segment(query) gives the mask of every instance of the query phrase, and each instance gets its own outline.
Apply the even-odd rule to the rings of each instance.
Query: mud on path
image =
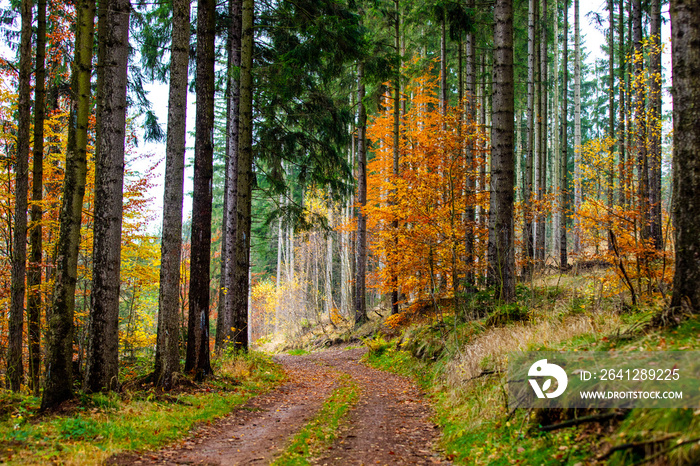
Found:
[[[199,427],[185,440],[159,451],[139,454],[129,453],[112,457],[107,464],[194,464],[217,465],[268,464],[289,444],[289,439],[313,417],[334,388],[341,373],[347,373],[360,388],[360,399],[343,421],[338,437],[330,448],[319,458],[311,458],[310,463],[323,465],[416,464],[446,464],[432,449],[439,432],[429,418],[431,414],[430,407],[418,389],[409,379],[371,368],[359,362],[365,349],[332,349],[302,356],[280,356],[275,359],[283,365],[289,380],[279,388],[264,395],[253,398],[227,416],[211,424]]]

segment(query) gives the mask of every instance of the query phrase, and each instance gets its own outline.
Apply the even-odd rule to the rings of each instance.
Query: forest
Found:
[[[194,464],[366,464],[700,464],[700,367],[700,205],[700,5],[694,0],[521,0],[163,0],[5,0],[0,7],[0,209],[0,462],[11,464]],[[518,357],[529,353],[572,358],[587,351],[598,359],[643,353],[682,378],[685,400],[659,408],[645,404],[529,405],[515,392]],[[551,378],[541,388],[530,378],[535,395],[552,399]]]

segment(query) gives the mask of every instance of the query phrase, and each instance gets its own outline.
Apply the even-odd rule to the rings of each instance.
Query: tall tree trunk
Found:
[[[634,166],[633,147],[633,105],[632,101],[633,93],[633,74],[634,54],[633,25],[632,0],[628,0],[628,18],[627,25],[628,37],[627,54],[628,58],[627,63],[626,87],[627,91],[626,96],[626,138],[627,156],[626,179],[625,184],[627,189],[626,196],[626,208],[634,208],[633,194],[632,191]]]
[[[554,18],[553,22],[554,26],[553,36],[555,41],[552,68],[552,73],[554,85],[554,92],[552,105],[553,123],[553,129],[552,136],[553,140],[552,155],[552,191],[555,193],[560,193],[562,188],[561,182],[560,151],[560,115],[559,111],[560,99],[559,74],[559,1],[555,0],[554,9]],[[560,241],[559,232],[561,227],[562,217],[562,210],[555,208],[552,215],[551,242],[551,254],[556,262],[560,249]],[[553,203],[556,205],[557,201]]]
[[[214,75],[215,55],[215,0],[198,0],[197,23],[196,111],[192,222],[188,328],[188,334],[185,370],[192,373],[200,380],[211,374],[209,342],[210,271],[212,195],[214,105],[215,79]]]
[[[274,329],[275,333],[278,333],[281,316],[281,302],[280,295],[282,272],[282,267],[284,243],[284,233],[282,213],[281,212],[278,219],[277,238],[277,250],[276,273],[275,292],[276,292],[275,321]],[[283,209],[285,199],[284,194],[280,194],[279,199],[279,210]]]
[[[165,179],[163,209],[158,323],[154,375],[155,385],[169,390],[172,386],[172,373],[180,371],[179,338],[179,304],[180,264],[182,252],[182,214],[186,132],[187,92],[190,32],[190,3],[186,0],[174,0],[172,5],[173,11],[167,133]]]
[[[41,336],[40,315],[42,301],[41,294],[42,272],[42,224],[43,210],[41,204],[43,197],[43,177],[44,127],[46,108],[45,60],[46,50],[47,7],[46,0],[39,0],[37,10],[36,73],[34,135],[32,179],[32,199],[34,203],[31,209],[31,220],[32,228],[30,234],[31,251],[27,279],[27,306],[29,349],[29,373],[30,389],[37,395],[40,389],[39,382],[41,358],[40,334]]]
[[[641,0],[632,0],[633,14],[634,67],[634,82],[635,99],[634,106],[636,155],[638,184],[637,195],[637,206],[641,215],[640,222],[640,233],[643,241],[649,239],[649,197],[648,184],[649,176],[647,152],[647,132],[645,99],[646,100],[645,83],[643,79],[644,68],[642,18],[642,11]]]
[[[217,348],[222,348],[226,340],[232,341],[235,339],[234,310],[237,297],[235,291],[237,241],[238,227],[237,207],[238,203],[239,159],[240,105],[240,82],[238,78],[238,71],[241,65],[242,3],[238,0],[229,2],[229,9],[231,20],[229,31],[228,95],[227,110],[227,137],[225,210],[224,214],[225,222],[224,234],[225,240],[222,245],[222,266],[223,278],[222,287],[223,307],[217,323],[217,335],[216,340]]]
[[[546,193],[547,141],[548,117],[547,104],[548,106],[548,81],[547,38],[547,0],[542,0],[541,8],[540,31],[540,90],[539,94],[540,98],[540,114],[539,118],[540,124],[540,148],[538,152],[538,175],[537,198],[541,206],[544,201]],[[537,222],[537,243],[536,247],[537,253],[537,259],[540,267],[544,266],[546,246],[545,242],[546,230],[545,226],[547,219],[546,214],[539,214]]]
[[[580,37],[580,19],[579,8],[580,0],[574,0],[574,34],[575,38],[574,89],[574,181],[574,211],[576,215],[574,223],[574,254],[581,254],[581,223],[578,215],[581,209],[582,197],[582,188],[581,179],[582,175],[581,166],[581,64]]]
[[[237,206],[236,242],[238,246],[236,254],[236,264],[234,274],[234,289],[235,299],[233,310],[235,334],[234,339],[237,348],[248,350],[248,306],[252,194],[252,189],[255,182],[253,171],[253,150],[252,146],[253,136],[253,83],[252,78],[254,30],[254,0],[243,0],[242,4],[240,97],[239,116]]]
[[[481,54],[481,79],[479,85],[481,105],[480,106],[480,123],[484,132],[488,139],[488,145],[491,141],[491,130],[487,115],[487,108],[488,100],[486,94],[487,67],[486,63],[487,59],[486,54]],[[481,192],[485,192],[489,189],[486,185],[486,175],[489,155],[486,154],[481,164],[479,174],[479,183]],[[488,228],[488,211],[481,204],[479,207],[479,223],[482,228]]]
[[[615,113],[614,109],[615,91],[614,84],[615,80],[614,67],[614,50],[615,46],[614,37],[614,11],[613,0],[608,0],[609,22],[608,40],[609,54],[609,121],[608,135],[611,140],[615,141]],[[611,154],[608,177],[607,202],[609,219],[607,223],[608,235],[609,239],[612,231],[612,214],[614,201],[613,197],[614,189],[614,182],[615,164],[614,159]],[[613,252],[612,242],[608,240],[608,252]]]
[[[333,238],[332,234],[333,222],[333,207],[330,201],[330,189],[329,192],[329,200],[327,208],[328,225],[331,230],[326,233],[326,252],[325,275],[324,287],[325,305],[325,311],[329,318],[330,322],[334,325],[332,313],[333,305],[332,280],[333,260]]]
[[[475,189],[475,178],[476,180],[474,157],[474,135],[467,135],[469,141],[466,146],[466,166],[467,172],[465,185],[466,189],[466,202],[465,215],[466,219],[465,232],[465,261],[466,265],[465,282],[467,289],[471,288],[475,285],[474,270],[475,241],[474,232],[476,194]],[[476,47],[474,31],[471,27],[466,35],[466,86],[467,100],[466,105],[467,123],[476,130],[475,122],[477,118],[476,113]],[[468,8],[473,10],[476,0],[468,0]]]
[[[563,51],[562,64],[563,74],[562,83],[563,87],[562,92],[562,101],[561,110],[562,114],[561,123],[561,149],[560,174],[561,186],[560,201],[562,213],[562,217],[559,234],[560,238],[560,266],[564,269],[568,268],[567,221],[569,208],[568,174],[568,81],[569,77],[568,68],[568,4],[569,0],[564,0],[563,43]]]
[[[104,56],[98,58],[98,88],[101,92],[99,115],[97,122],[97,142],[95,160],[94,242],[93,253],[93,270],[85,387],[87,391],[114,390],[118,385],[118,339],[120,274],[124,159],[126,128],[126,105],[127,70],[129,49],[128,36],[131,7],[130,0],[107,0],[98,5],[98,34],[104,47]]]
[[[355,319],[355,328],[360,326],[368,321],[366,309],[366,296],[367,236],[366,224],[367,220],[364,208],[367,203],[367,159],[366,151],[367,147],[366,132],[367,116],[364,103],[365,94],[364,71],[364,64],[359,61],[357,75],[358,86],[357,91],[358,117],[357,130],[357,161],[358,165],[357,186],[357,196],[358,208],[356,213],[357,219],[355,282]]]
[[[15,175],[15,203],[11,279],[11,305],[10,309],[6,379],[11,390],[19,392],[23,380],[24,370],[22,358],[22,346],[24,322],[25,283],[26,271],[27,247],[28,173],[28,163],[30,144],[31,107],[30,96],[31,91],[30,84],[32,65],[32,2],[28,0],[21,0],[21,21],[18,110],[18,118]]]
[[[440,24],[441,28],[440,35],[440,109],[443,115],[445,115],[447,111],[447,63],[446,39],[447,15],[445,7],[441,6],[441,19]],[[397,21],[398,23],[398,0],[395,0],[396,7]],[[397,28],[397,37],[398,35],[398,26]]]
[[[352,252],[351,233],[344,230],[341,234],[341,246],[340,251],[341,261],[340,276],[341,302],[340,309],[343,316],[349,317],[351,312],[352,292],[350,288],[352,279],[352,269],[351,260]],[[353,216],[352,207],[354,204],[354,196],[350,195],[346,201],[342,221],[347,224]],[[351,142],[348,148],[348,167],[354,167],[354,137],[351,137]],[[351,124],[350,131],[351,136],[354,132],[353,129]]]
[[[651,32],[650,43],[651,47],[650,58],[651,64],[649,90],[650,94],[649,99],[650,108],[649,135],[650,144],[649,165],[649,194],[650,216],[650,236],[656,249],[660,251],[664,249],[662,228],[661,189],[661,164],[662,160],[661,145],[661,84],[662,80],[661,71],[661,7],[660,0],[651,0]]]
[[[490,241],[495,242],[490,248],[489,266],[496,285],[496,299],[508,302],[515,300],[514,228],[513,230],[514,190],[514,161],[513,157],[514,113],[513,44],[513,9],[512,0],[496,0],[494,13],[493,113],[493,134],[491,178],[492,192],[490,212]]]
[[[619,64],[618,68],[619,72],[619,136],[618,140],[619,156],[619,166],[618,170],[619,186],[618,202],[621,208],[624,208],[626,204],[626,146],[625,139],[627,114],[625,96],[625,46],[624,33],[625,29],[624,12],[624,1],[620,0],[618,12],[618,35],[619,45],[618,49],[619,59],[618,57]]]
[[[673,71],[673,119],[674,125],[673,178],[674,200],[673,209],[675,232],[675,269],[671,307],[688,306],[696,313],[700,311],[700,235],[700,207],[697,194],[700,190],[700,159],[697,155],[697,151],[700,146],[700,130],[698,126],[700,119],[700,107],[696,104],[700,99],[700,4],[694,0],[671,0],[670,10],[671,14]]]
[[[86,184],[88,129],[91,106],[91,91],[90,80],[92,69],[95,5],[95,0],[79,0],[76,6],[77,13],[75,43],[75,53],[72,70],[73,103],[67,144],[66,165],[57,249],[56,258],[55,280],[52,305],[47,317],[45,384],[41,405],[42,410],[55,407],[62,402],[73,397],[73,373],[72,368],[75,297],[81,218]]]
[[[395,180],[399,177],[399,154],[400,132],[400,92],[401,60],[399,56],[394,72],[393,89],[394,93],[393,100],[393,158],[392,173]],[[398,273],[395,269],[397,261],[396,257],[399,253],[398,248],[398,219],[392,222],[393,235],[392,256],[389,261],[391,269],[391,313],[396,315],[399,311]],[[395,50],[398,56],[400,49],[400,19],[399,0],[394,0],[395,8],[394,35],[394,40]],[[444,45],[445,37],[445,20],[443,15],[441,47],[441,70],[445,67]],[[393,188],[391,198],[391,203],[396,205],[396,189]],[[444,112],[446,108],[445,91],[443,87],[443,94],[442,107]],[[444,73],[440,81],[444,82]]]
[[[535,60],[536,0],[529,0],[528,21],[528,74],[527,97],[527,138],[526,163],[523,187],[523,212],[524,218],[523,239],[524,259],[523,277],[526,281],[532,272],[534,252],[532,191],[533,187],[533,175],[535,148],[534,140],[535,132]]]

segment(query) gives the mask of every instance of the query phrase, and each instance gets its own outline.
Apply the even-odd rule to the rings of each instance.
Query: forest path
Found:
[[[312,419],[335,387],[341,374],[348,374],[360,389],[360,398],[342,422],[338,437],[320,458],[311,459],[311,464],[330,465],[390,464],[440,464],[444,462],[432,452],[432,445],[438,434],[436,427],[429,419],[431,412],[429,405],[415,385],[407,378],[374,369],[358,362],[365,350],[361,348],[348,349],[334,348],[301,356],[282,355],[274,358],[285,367],[288,379],[282,386],[264,395],[253,398],[227,416],[209,425],[200,426],[185,440],[159,451],[140,454],[124,454],[111,458],[108,464],[195,464],[218,465],[269,464],[287,445],[291,437]]]

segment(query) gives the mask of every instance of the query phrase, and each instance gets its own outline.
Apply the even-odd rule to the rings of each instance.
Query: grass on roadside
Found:
[[[66,413],[41,415],[38,411],[40,399],[24,395],[21,400],[5,399],[18,396],[4,392],[0,393],[0,408],[7,408],[8,414],[0,417],[0,462],[4,464],[39,464],[44,463],[73,464],[99,464],[113,454],[125,451],[155,449],[184,436],[198,423],[211,421],[228,413],[236,406],[279,383],[284,377],[282,370],[270,358],[259,353],[231,356],[220,362],[218,376],[181,394],[160,393],[154,390],[136,392],[83,395],[76,399],[75,406]]]
[[[330,446],[337,437],[340,421],[357,401],[359,396],[359,387],[353,382],[348,374],[342,374],[339,378],[339,385],[325,402],[317,415],[294,436],[291,443],[285,450],[272,464],[278,466],[301,465],[310,464],[309,459]]]
[[[547,350],[582,351],[671,351],[700,350],[700,319],[693,318],[676,327],[658,330],[643,330],[653,314],[653,309],[636,309],[632,312],[620,312],[607,307],[599,308],[594,301],[582,302],[567,290],[563,300],[557,296],[530,309],[527,321],[515,320],[504,325],[486,325],[486,319],[461,323],[448,314],[442,320],[407,326],[398,337],[388,341],[380,337],[364,340],[369,349],[366,362],[375,367],[415,378],[426,392],[432,396],[436,412],[435,420],[443,430],[441,446],[446,456],[456,464],[499,465],[532,465],[587,464],[605,456],[601,464],[628,465],[651,461],[679,464],[700,464],[700,410],[684,409],[634,409],[627,412],[624,420],[582,425],[542,433],[540,427],[588,414],[556,410],[539,410],[515,409],[508,405],[506,363],[509,352]],[[610,447],[634,444],[640,447],[622,448],[606,457]],[[536,296],[546,295],[539,290]]]

